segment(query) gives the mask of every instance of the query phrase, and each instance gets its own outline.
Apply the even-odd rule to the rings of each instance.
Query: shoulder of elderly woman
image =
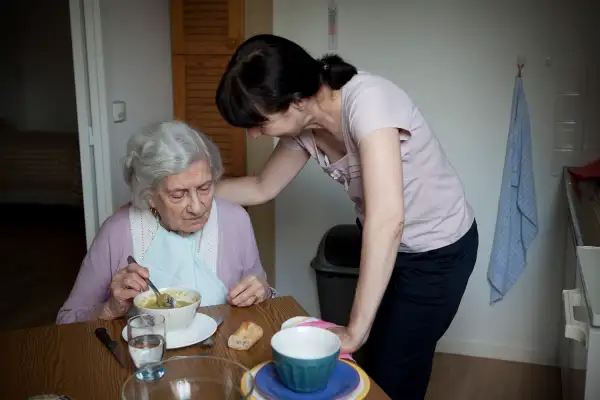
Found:
[[[226,222],[233,221],[239,224],[240,222],[244,223],[247,222],[251,224],[250,221],[249,215],[245,209],[241,206],[224,199],[215,196],[215,201],[218,208],[219,214],[219,219],[223,218]]]
[[[228,254],[226,259],[241,257],[242,265],[237,261],[231,265],[244,266],[247,268],[257,267],[262,275],[262,266],[260,262],[258,250],[252,225],[249,215],[243,207],[223,199],[215,197],[216,205],[218,213],[218,222],[220,234],[229,239],[222,244],[226,250],[223,254]]]
[[[113,237],[117,237],[119,238],[124,237],[131,236],[129,215],[129,211],[131,206],[129,203],[121,207],[103,222],[100,228],[99,232],[106,233]]]
[[[110,265],[113,275],[119,269],[127,264],[124,260],[126,260],[127,255],[131,254],[133,248],[129,216],[129,206],[125,206],[120,208],[112,215],[103,222],[89,250],[95,260],[100,260],[105,259],[103,263],[103,267]]]
[[[103,222],[93,241],[88,251],[85,262],[91,262],[92,268],[96,269],[100,268],[104,269],[109,267],[112,276],[118,272],[118,270],[127,265],[126,258],[132,252],[133,246],[129,216],[129,207],[122,207]]]

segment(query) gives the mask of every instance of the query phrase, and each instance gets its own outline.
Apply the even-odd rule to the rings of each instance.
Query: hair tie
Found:
[[[323,70],[328,71],[330,69],[330,65],[325,61],[321,61]]]

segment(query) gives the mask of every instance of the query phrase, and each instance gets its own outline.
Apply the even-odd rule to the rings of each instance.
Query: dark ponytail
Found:
[[[322,73],[323,83],[327,84],[332,90],[340,90],[352,77],[358,73],[356,67],[346,62],[339,56],[335,54],[326,54],[318,60],[323,64],[323,71]]]
[[[327,55],[317,60],[296,43],[282,37],[268,34],[261,34],[250,38],[240,45],[230,60],[218,87],[216,95],[216,105],[223,118],[231,125],[243,128],[252,128],[260,125],[267,121],[267,115],[287,110],[293,102],[315,96],[324,83],[335,90],[339,89],[358,72],[355,67],[347,63],[337,55]]]

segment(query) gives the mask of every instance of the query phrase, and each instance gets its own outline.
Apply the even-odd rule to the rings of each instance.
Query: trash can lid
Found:
[[[310,265],[317,271],[350,275],[358,275],[360,260],[362,240],[361,232],[357,226],[353,224],[347,224],[345,225],[337,225],[331,228],[326,232],[321,240],[316,254]]]

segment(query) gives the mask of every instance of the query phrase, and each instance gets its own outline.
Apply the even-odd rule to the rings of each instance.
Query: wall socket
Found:
[[[113,101],[112,104],[112,108],[113,122],[116,123],[124,122],[126,119],[126,105],[124,101]]]

